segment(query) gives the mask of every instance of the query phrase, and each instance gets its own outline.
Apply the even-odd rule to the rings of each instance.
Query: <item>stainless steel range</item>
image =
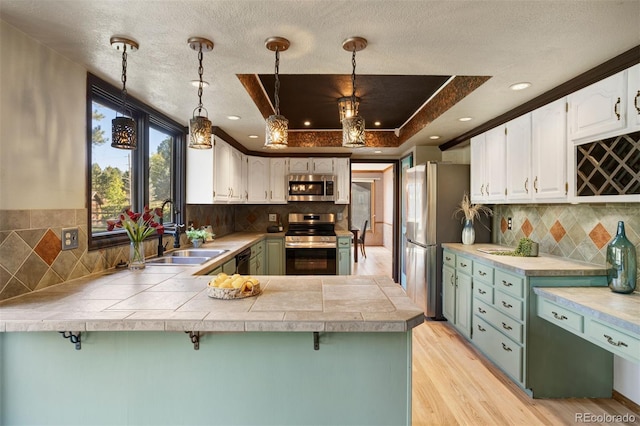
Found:
[[[288,217],[289,227],[285,235],[286,275],[335,275],[337,271],[336,255],[337,249],[337,238],[335,232],[335,214],[291,213]]]

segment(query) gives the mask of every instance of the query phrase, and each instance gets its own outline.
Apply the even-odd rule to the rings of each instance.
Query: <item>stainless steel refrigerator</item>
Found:
[[[430,162],[407,169],[403,183],[405,193],[406,211],[404,227],[406,231],[405,238],[405,261],[403,266],[406,277],[406,291],[410,298],[419,306],[423,308],[426,317],[440,320],[444,319],[442,315],[442,243],[451,242],[461,242],[462,224],[460,217],[456,218],[454,214],[465,193],[469,193],[470,181],[470,170],[468,165]],[[476,242],[489,242],[491,236],[489,220],[475,221]]]

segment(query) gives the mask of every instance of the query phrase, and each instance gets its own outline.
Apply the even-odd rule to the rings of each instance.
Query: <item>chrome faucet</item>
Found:
[[[163,232],[163,234],[160,234],[158,238],[158,244],[157,253],[158,257],[163,256],[164,252],[166,249],[166,244],[163,244],[163,235],[168,234],[174,236],[174,243],[173,248],[180,248],[180,228],[185,225],[179,225],[177,218],[180,212],[176,209],[174,212],[175,219],[174,220],[174,228],[173,232]],[[164,209],[167,204],[173,204],[172,200],[166,198],[161,206],[161,210],[164,215]],[[160,224],[163,225],[163,217],[160,217]]]

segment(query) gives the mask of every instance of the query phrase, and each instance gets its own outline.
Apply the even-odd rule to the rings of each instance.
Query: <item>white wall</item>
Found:
[[[383,246],[390,250],[393,250],[393,228],[394,198],[393,199],[394,191],[394,183],[395,181],[393,167],[390,167],[383,172],[383,180],[382,178],[384,210],[383,219]]]
[[[86,152],[86,70],[50,49],[45,47],[4,22],[0,22],[0,209],[32,209],[85,208]]]

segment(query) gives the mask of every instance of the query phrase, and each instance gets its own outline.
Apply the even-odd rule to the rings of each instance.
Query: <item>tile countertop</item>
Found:
[[[459,243],[442,243],[443,247],[458,253],[516,273],[527,276],[583,276],[606,275],[606,270],[604,265],[598,265],[545,254],[541,254],[536,257],[523,257],[488,254],[477,250],[480,249],[503,249],[507,248],[512,250],[516,248],[502,246],[494,244],[480,244],[466,245]]]
[[[201,274],[234,256],[238,252],[260,240],[276,234],[236,233],[205,244],[203,248],[230,249],[226,253],[202,265],[148,265],[143,271],[114,270],[66,282],[8,300],[0,302],[0,332],[55,331],[124,331],[134,330],[157,331],[246,332],[255,331],[396,332],[404,332],[423,322],[423,313],[391,278],[382,276],[258,276],[263,292],[258,296],[235,300],[219,300],[208,297],[206,289],[211,276]]]
[[[587,316],[591,316],[636,334],[640,336],[640,293],[622,294],[612,292],[608,287],[579,287],[545,288],[538,287],[533,290],[539,296]]]

